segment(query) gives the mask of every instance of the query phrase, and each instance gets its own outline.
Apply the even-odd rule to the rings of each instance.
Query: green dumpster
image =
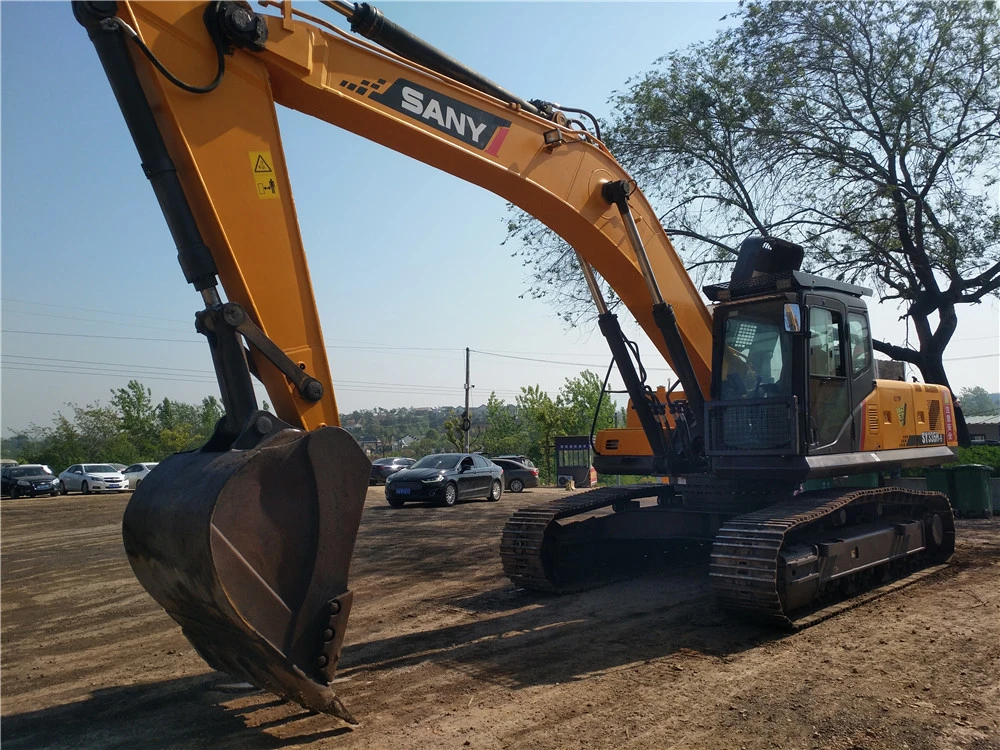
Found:
[[[955,489],[953,467],[938,467],[925,470],[926,489],[929,491],[940,492],[948,496],[954,505]]]
[[[990,518],[992,514],[992,500],[989,480],[992,470],[990,466],[975,464],[967,464],[949,467],[953,475],[954,494],[949,494],[956,515],[962,517],[975,517]]]

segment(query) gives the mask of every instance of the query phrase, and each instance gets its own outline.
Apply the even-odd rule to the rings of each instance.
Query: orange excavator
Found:
[[[597,434],[595,464],[600,472],[661,478],[659,482],[601,488],[516,512],[503,529],[500,550],[505,572],[516,585],[543,591],[579,590],[636,570],[635,551],[679,539],[711,543],[710,577],[722,607],[741,616],[797,628],[828,615],[853,594],[919,575],[947,561],[954,548],[954,520],[947,496],[887,486],[885,473],[952,460],[955,440],[951,395],[945,387],[877,380],[863,288],[802,272],[803,248],[773,237],[750,237],[743,243],[730,281],[705,288],[706,305],[641,191],[582,119],[586,111],[521,99],[392,23],[368,3],[322,2],[349,21],[353,35],[286,2],[263,1],[261,14],[242,2],[74,2],[72,6],[97,51],[172,234],[185,278],[202,296],[195,327],[208,340],[226,412],[206,446],[167,458],[136,490],[122,519],[125,548],[135,573],[210,665],[308,707],[354,721],[331,687],[351,606],[348,575],[371,465],[350,434],[342,430],[277,123],[277,103],[306,113],[493,191],[542,221],[573,248],[631,402],[627,426]],[[679,379],[671,389],[648,386],[639,354],[602,297],[598,274],[611,286]],[[264,384],[275,413],[258,409],[251,378]]]

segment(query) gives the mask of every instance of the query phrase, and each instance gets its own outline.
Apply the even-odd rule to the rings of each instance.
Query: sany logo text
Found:
[[[465,136],[467,123],[469,130],[469,134],[474,142],[479,143],[480,136],[487,126],[486,123],[476,123],[466,112],[458,112],[452,107],[446,105],[443,112],[440,102],[432,98],[424,105],[424,93],[408,86],[403,86],[401,108],[419,115],[424,120],[433,120],[440,126],[461,136]]]

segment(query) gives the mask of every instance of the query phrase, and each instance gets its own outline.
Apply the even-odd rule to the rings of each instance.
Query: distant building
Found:
[[[965,419],[970,435],[972,444],[983,444],[993,440],[993,444],[1000,444],[1000,415],[985,415],[983,416],[968,416]]]

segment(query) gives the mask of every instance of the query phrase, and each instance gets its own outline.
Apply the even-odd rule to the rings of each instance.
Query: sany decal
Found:
[[[493,155],[497,154],[509,130],[511,122],[405,79],[398,79],[383,92],[372,92],[368,97],[388,107],[420,121],[469,145]]]

